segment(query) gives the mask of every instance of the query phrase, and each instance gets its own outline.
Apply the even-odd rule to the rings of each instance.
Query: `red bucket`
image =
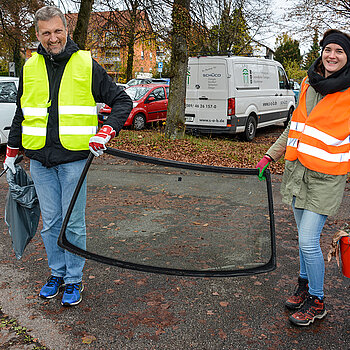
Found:
[[[344,276],[350,278],[350,237],[348,236],[346,237],[342,237],[340,241],[340,247],[342,266],[342,272]]]

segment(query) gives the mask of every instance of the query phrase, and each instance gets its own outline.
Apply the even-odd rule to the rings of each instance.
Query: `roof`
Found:
[[[121,28],[129,26],[130,16],[130,10],[123,10],[121,11],[111,11],[91,12],[89,20],[89,29],[95,28],[93,29],[101,28],[105,30],[109,29],[114,30],[117,28]],[[68,29],[72,32],[76,25],[78,16],[78,13],[66,13],[65,16],[67,21]],[[147,23],[151,29],[149,20],[147,15],[145,11],[138,10],[137,16],[144,21],[137,21],[138,26],[142,26],[142,23]],[[112,24],[114,28],[109,28]]]

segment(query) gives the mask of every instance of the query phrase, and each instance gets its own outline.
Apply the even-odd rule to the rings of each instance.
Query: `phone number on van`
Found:
[[[215,104],[196,104],[188,103],[187,105],[186,103],[186,108],[201,108],[206,109],[204,108],[211,109],[216,109],[217,107],[217,105]]]

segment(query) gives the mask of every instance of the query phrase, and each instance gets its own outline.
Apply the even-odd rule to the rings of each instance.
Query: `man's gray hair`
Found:
[[[66,29],[67,27],[67,23],[64,15],[58,7],[52,6],[46,6],[41,8],[35,13],[34,22],[36,32],[38,32],[38,21],[47,21],[57,16],[61,19]]]

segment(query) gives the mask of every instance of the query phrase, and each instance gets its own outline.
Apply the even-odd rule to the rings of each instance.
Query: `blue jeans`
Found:
[[[295,208],[295,196],[292,203],[295,220],[297,225],[299,241],[300,273],[300,277],[309,280],[309,293],[323,300],[324,295],[323,288],[324,282],[325,266],[324,259],[320,245],[320,236],[327,217],[326,215],[318,214],[308,210]]]
[[[83,270],[85,259],[77,255],[73,254],[58,246],[57,241],[61,227],[75,188],[87,160],[82,160],[74,162],[63,164],[49,168],[45,167],[39,162],[35,160],[30,160],[30,170],[38,197],[40,206],[43,223],[43,227],[41,234],[45,247],[47,255],[49,268],[51,269],[51,275],[64,278],[64,283],[77,283],[82,280]],[[67,226],[66,235],[68,240],[79,248],[86,249],[86,234],[85,217],[86,195],[86,179],[85,179]]]

